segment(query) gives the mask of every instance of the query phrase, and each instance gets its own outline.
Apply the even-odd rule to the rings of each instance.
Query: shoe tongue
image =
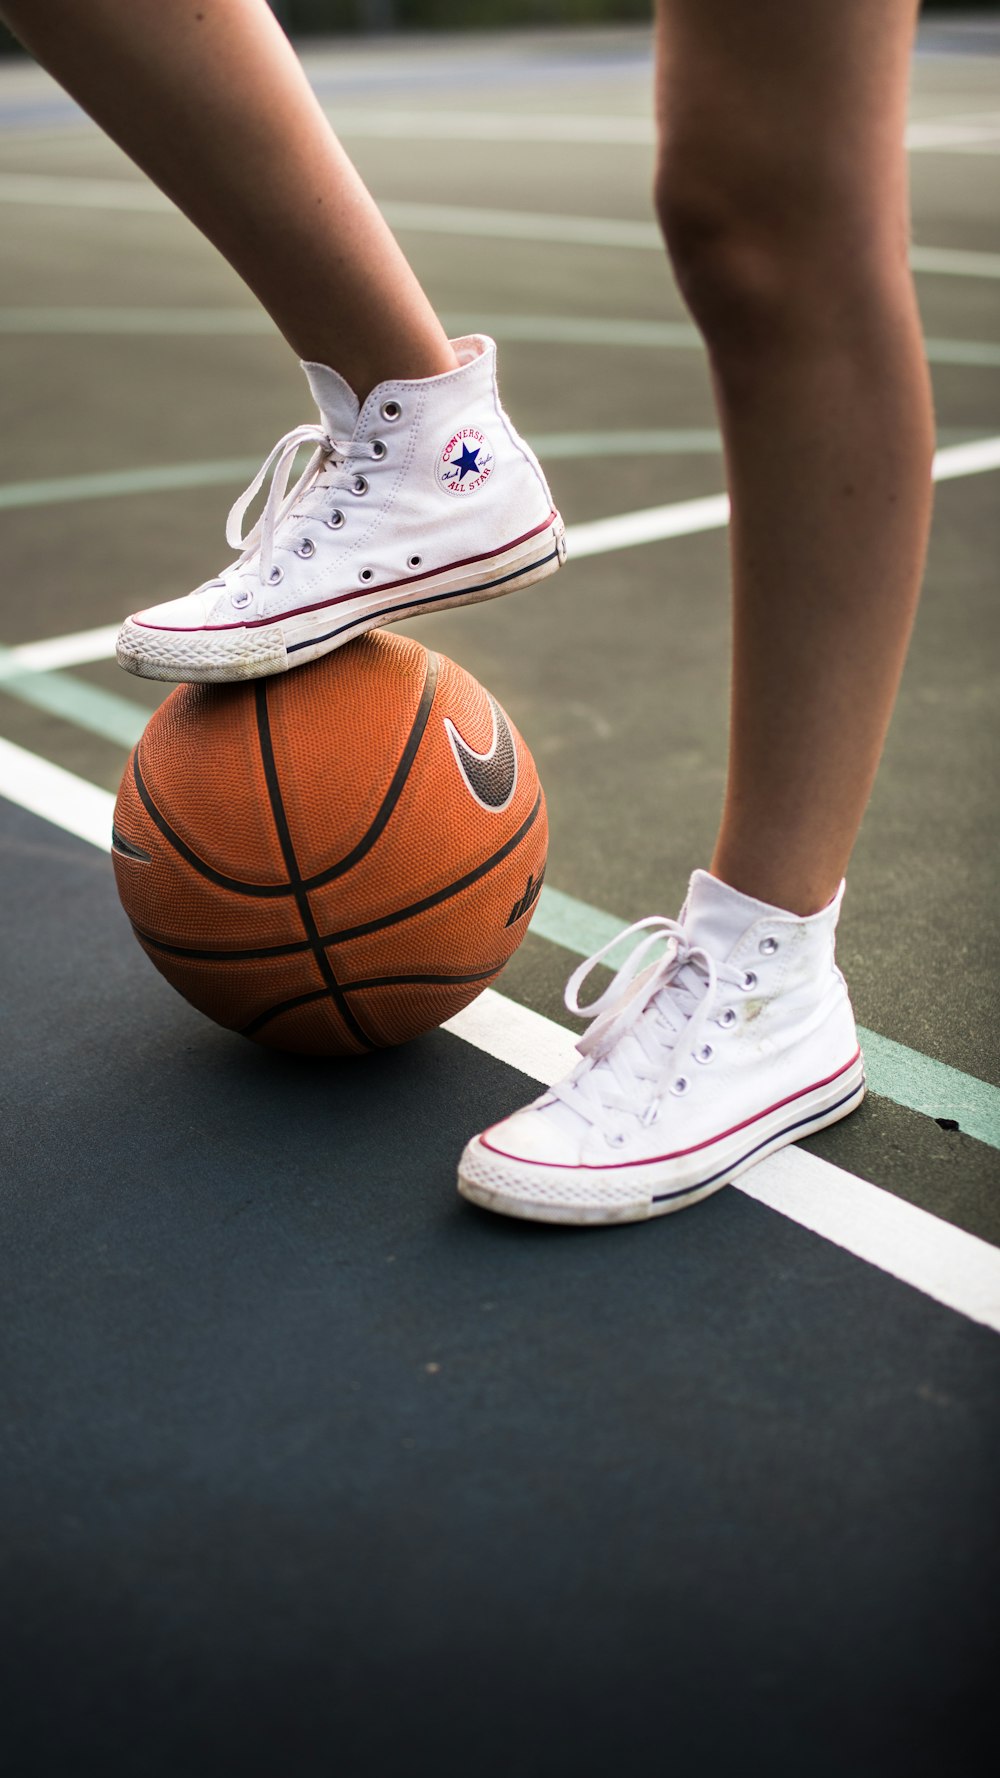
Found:
[[[353,435],[360,412],[360,403],[352,390],[340,375],[330,367],[321,364],[303,361],[302,366],[324,425],[330,437],[336,439],[350,439]]]
[[[692,875],[687,898],[681,914],[681,921],[689,941],[703,948],[718,961],[726,961],[749,926],[767,916],[788,918],[783,911],[739,892],[702,869],[696,869]]]
[[[679,918],[689,942],[703,948],[718,962],[727,960],[749,927],[765,917],[789,919],[787,912],[738,892],[705,870],[695,870],[690,880],[688,895]],[[665,1056],[675,1042],[681,1039],[705,992],[706,978],[700,966],[690,963],[664,988],[655,995],[646,1016],[656,1015],[659,1021]],[[568,1134],[579,1134],[580,1124],[586,1120],[567,1103],[559,1101],[545,1109],[545,1116]],[[611,1065],[605,1058],[595,1065],[594,1076],[616,1089]],[[641,1066],[643,1059],[636,1037],[630,1031],[617,1041],[624,1047],[636,1044],[635,1061]]]

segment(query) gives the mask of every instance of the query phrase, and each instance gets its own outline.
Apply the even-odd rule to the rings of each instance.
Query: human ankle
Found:
[[[374,389],[389,381],[422,381],[452,372],[461,367],[450,341],[443,352],[418,349],[375,353],[361,358],[344,356],[343,342],[326,341],[320,342],[324,348],[299,353],[303,361],[322,365],[334,369],[344,380],[362,405]]]
[[[794,872],[766,861],[741,859],[737,856],[716,850],[709,868],[711,875],[739,893],[777,909],[806,919],[828,907],[836,894],[841,880],[839,876],[831,882],[811,871]]]

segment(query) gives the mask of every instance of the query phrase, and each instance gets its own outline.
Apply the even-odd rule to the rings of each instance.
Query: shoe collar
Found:
[[[802,916],[758,900],[733,888],[705,870],[696,869],[691,877],[687,896],[679,918],[691,943],[699,945],[720,961],[728,959],[750,928],[760,923],[780,924],[786,928],[791,925],[819,934],[831,933],[835,930],[846,885],[843,880],[827,906],[811,916]]]

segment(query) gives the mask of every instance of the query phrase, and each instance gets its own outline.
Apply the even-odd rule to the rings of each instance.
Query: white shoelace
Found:
[[[605,1113],[619,1111],[649,1123],[663,1093],[686,1077],[688,1063],[702,1045],[705,1027],[716,1009],[717,991],[722,983],[746,989],[745,973],[689,942],[682,924],[664,917],[651,916],[634,923],[573,972],[565,992],[566,1009],[592,1021],[577,1045],[583,1059],[568,1078],[550,1088],[550,1095],[597,1127],[605,1126]],[[646,931],[605,991],[589,1005],[579,1003],[579,992],[590,971],[625,938]],[[656,962],[645,964],[651,950],[666,939],[667,951]]]
[[[259,550],[259,575],[262,586],[268,584],[271,572],[275,529],[280,520],[293,508],[302,494],[326,466],[340,468],[352,458],[361,457],[378,460],[379,453],[373,444],[332,439],[320,425],[305,423],[294,428],[276,443],[249,486],[233,504],[227,519],[226,536],[230,547],[241,550],[243,563]],[[273,477],[263,509],[252,529],[244,536],[243,522],[247,509],[262,487],[269,472]],[[294,486],[289,492],[288,482],[295,456],[301,446],[311,442],[316,448]]]

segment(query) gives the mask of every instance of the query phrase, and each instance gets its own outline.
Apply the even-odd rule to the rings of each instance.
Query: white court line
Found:
[[[729,518],[729,495],[721,494],[640,510],[567,527],[568,559],[581,559],[618,549],[725,527]],[[113,657],[119,625],[115,624],[18,645],[4,651],[9,663],[28,670],[46,671],[79,665]],[[931,476],[936,483],[1000,468],[1000,436],[942,448],[935,455]]]
[[[953,116],[911,121],[906,130],[906,146],[910,151],[923,152],[942,151],[946,152],[995,153],[1000,149],[1000,112],[990,111],[961,114]]]
[[[570,560],[677,536],[693,534],[724,527],[730,522],[729,494],[721,493],[703,498],[635,511],[617,516],[567,527],[567,547]],[[949,480],[1000,468],[1000,436],[942,448],[934,454],[931,478],[936,482]]]
[[[569,245],[595,246],[663,252],[662,235],[654,222],[402,202],[388,201],[379,205],[391,227],[403,230]],[[68,178],[34,173],[4,173],[0,175],[0,202],[181,214],[155,186],[139,179]],[[914,270],[950,275],[1000,278],[1000,254],[912,246],[909,261]]]
[[[151,183],[140,178],[112,179],[8,172],[0,175],[0,202],[120,210],[128,210],[180,214],[172,202]]]
[[[1000,279],[1000,253],[981,252],[956,249],[911,245],[909,252],[909,261],[912,271],[950,276],[964,276]]]
[[[346,138],[499,142],[514,144],[558,144],[655,148],[657,138],[655,119],[650,115],[581,112],[466,110],[449,108],[428,110],[371,108],[328,98],[321,101],[337,135]],[[910,152],[995,152],[1000,145],[1000,114],[991,110],[912,120],[905,126],[904,145]],[[68,127],[89,130],[89,120],[75,108],[60,127],[26,128],[18,134],[32,140],[65,139]]]
[[[274,324],[263,310],[251,306],[202,308],[177,306],[171,307],[34,305],[0,307],[0,334],[105,335],[275,335]],[[439,318],[452,338],[470,332],[483,332],[502,342],[704,351],[704,340],[694,325],[675,322],[571,316],[479,315],[441,313]],[[935,366],[1000,367],[1000,343],[924,336],[924,346],[928,362]]]
[[[567,528],[567,560],[574,560],[646,543],[725,527],[729,523],[730,503],[728,493],[639,510],[604,519],[578,524]]]
[[[1000,1251],[987,1243],[794,1146],[758,1164],[736,1187],[797,1223],[972,1320],[1000,1332]],[[561,1026],[489,989],[443,1028],[464,1041],[518,1069],[533,1080],[547,1085],[571,1068],[577,1056],[572,1034]],[[104,850],[109,850],[114,796],[7,741],[0,739],[0,795]]]
[[[735,1182],[735,1188],[850,1253],[975,1321],[1000,1333],[1000,1249],[794,1145],[764,1160]],[[446,1022],[445,1028],[546,1086],[567,1072],[579,1058],[571,1032],[489,988],[458,1016]]]
[[[324,108],[339,138],[348,139],[503,142],[513,145],[536,144],[655,148],[657,137],[655,122],[651,116],[583,113],[380,110],[359,109],[326,100]],[[1000,115],[988,112],[909,122],[903,140],[908,151],[989,154],[1000,152]],[[18,133],[34,141],[63,140],[68,132],[66,124],[57,129],[27,129]],[[81,112],[77,127],[88,127]]]
[[[483,141],[490,142],[591,144],[597,146],[655,147],[657,133],[652,116],[530,112],[371,110],[353,109],[327,102],[325,108],[338,135],[348,138],[368,138]],[[905,147],[914,152],[942,151],[983,152],[1000,145],[1000,113],[986,112],[910,122],[905,129]]]
[[[21,645],[5,652],[10,663],[28,670],[45,671],[85,664],[113,657],[120,623]]]
[[[825,1239],[987,1327],[1000,1333],[1000,1252],[986,1242],[804,1150],[789,1146],[743,1176],[738,1185],[746,1194]]]
[[[936,483],[1000,468],[1000,435],[990,438],[971,441],[946,448],[937,452],[934,459],[933,478]]]
[[[106,850],[110,847],[112,817],[115,799],[111,794],[62,768],[0,737],[0,793],[15,803],[78,837]]]
[[[585,113],[512,112],[445,110],[423,111],[406,110],[352,109],[327,99],[323,106],[337,134],[344,137],[440,140],[473,140],[494,142],[592,144],[600,146],[652,146],[657,138],[652,117]]]

